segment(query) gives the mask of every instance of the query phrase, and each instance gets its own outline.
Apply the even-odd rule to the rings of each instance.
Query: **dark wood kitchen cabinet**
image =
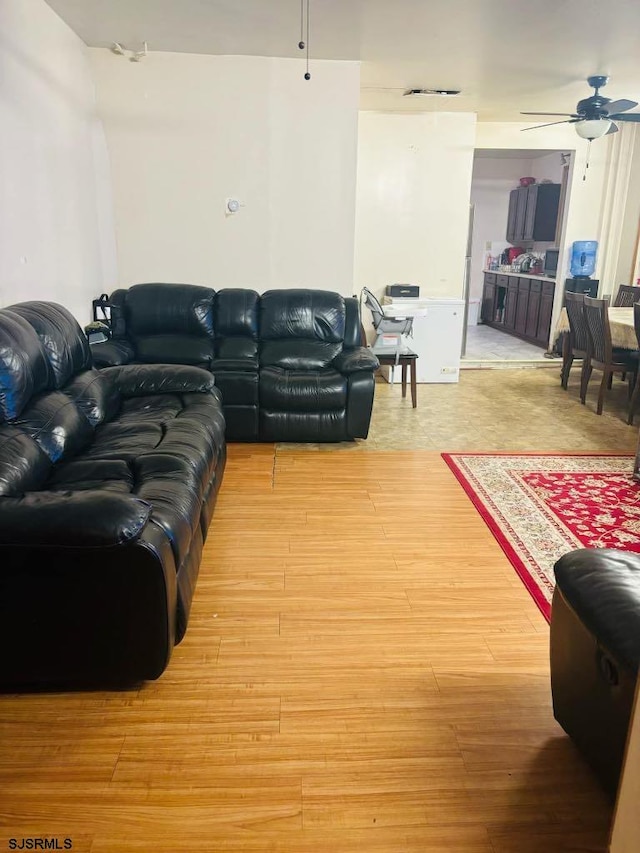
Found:
[[[510,192],[506,237],[507,241],[513,244],[520,242],[545,241],[555,241],[556,228],[558,219],[561,184],[534,184],[527,187],[519,187]]]
[[[485,273],[481,318],[485,324],[532,343],[546,347],[549,341],[555,289],[555,282],[527,276]]]
[[[506,240],[512,244],[516,244],[516,222],[519,193],[518,189],[510,191],[507,221]]]
[[[525,335],[530,338],[537,338],[538,324],[542,286],[542,282],[538,280],[531,280],[525,327]]]
[[[518,287],[515,326],[515,331],[520,335],[524,336],[526,332],[527,316],[529,299],[530,283],[530,279],[520,277]]]
[[[561,184],[535,184],[528,187],[526,210],[523,237],[524,241],[555,241],[556,229],[558,218]]]
[[[484,273],[484,283],[481,310],[481,319],[485,324],[490,325],[494,323],[495,317],[496,289],[496,274]]]
[[[548,344],[551,330],[551,323],[555,290],[555,283],[544,281],[542,284],[542,288],[536,336],[536,340],[545,346]]]
[[[515,330],[518,284],[518,277],[509,276],[508,280],[505,303],[504,326],[508,329]]]

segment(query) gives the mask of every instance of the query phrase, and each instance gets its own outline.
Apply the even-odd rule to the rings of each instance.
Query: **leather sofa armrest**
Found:
[[[93,361],[95,366],[99,368],[129,364],[135,358],[135,353],[133,345],[125,340],[118,339],[99,343],[95,343],[90,346]]]
[[[169,364],[137,364],[107,368],[102,371],[114,384],[118,391],[125,397],[130,397],[160,394],[211,393],[215,388],[214,377],[209,371],[193,366]]]
[[[74,492],[32,492],[19,497],[4,497],[0,499],[0,545],[35,547],[112,547],[137,539],[150,518],[151,507],[148,503],[132,495],[101,491],[86,490]]]
[[[347,375],[359,371],[374,371],[380,366],[378,360],[372,352],[368,348],[362,347],[357,347],[352,349],[343,350],[333,361],[334,368],[341,373]]]

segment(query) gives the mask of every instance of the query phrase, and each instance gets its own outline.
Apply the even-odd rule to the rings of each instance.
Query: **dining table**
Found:
[[[635,332],[633,307],[609,307],[608,314],[612,345],[613,347],[632,350],[638,350],[638,343]],[[554,344],[561,334],[570,330],[566,308],[563,307],[554,331]]]

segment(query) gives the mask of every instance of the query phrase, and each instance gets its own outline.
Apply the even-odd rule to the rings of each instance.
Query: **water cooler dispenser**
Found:
[[[589,277],[595,272],[597,249],[598,245],[597,241],[574,241],[572,249],[570,270],[572,278],[565,279],[565,292],[581,293],[595,298],[598,294],[599,281]]]

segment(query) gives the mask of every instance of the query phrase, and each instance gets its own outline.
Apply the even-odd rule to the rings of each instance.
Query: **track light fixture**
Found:
[[[121,56],[126,56],[127,52],[129,53],[129,60],[132,62],[139,62],[148,56],[148,46],[146,41],[143,41],[141,49],[137,51],[126,48],[121,43],[113,42],[110,49],[113,54]]]

